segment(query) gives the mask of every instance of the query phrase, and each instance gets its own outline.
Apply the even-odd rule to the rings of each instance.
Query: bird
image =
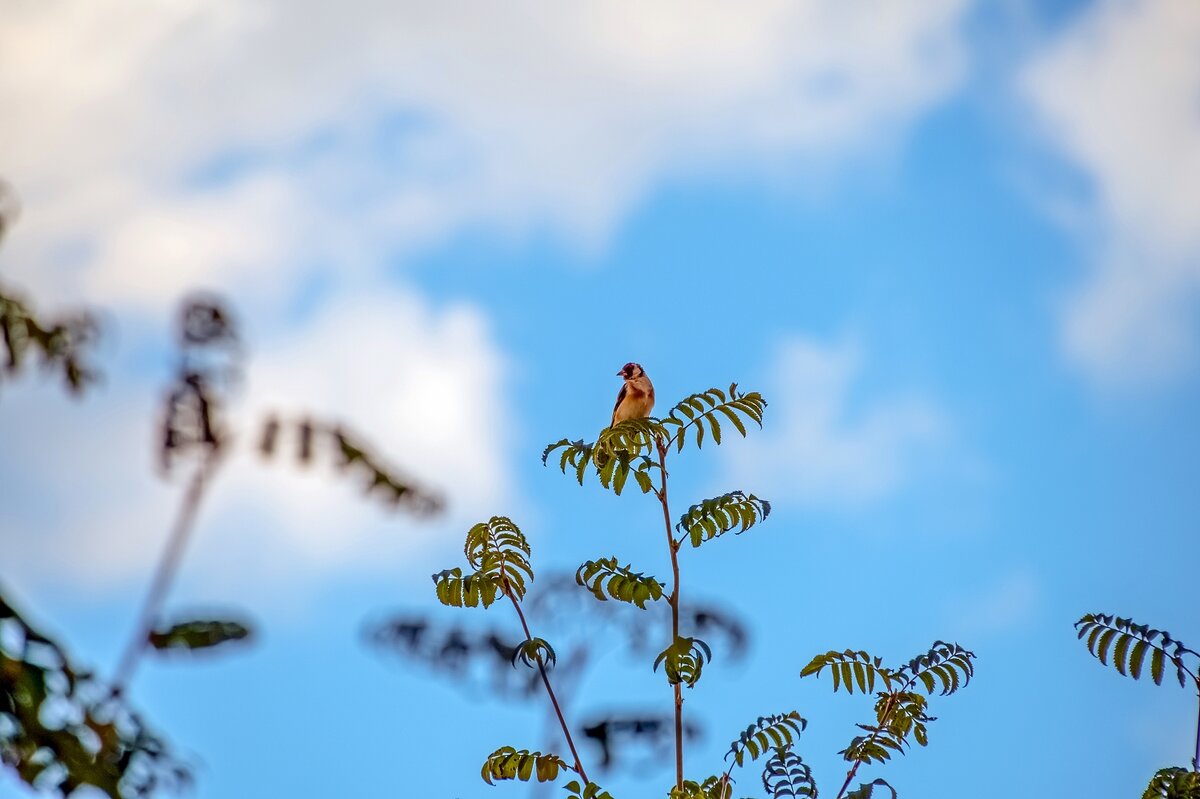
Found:
[[[611,426],[627,419],[649,417],[654,405],[655,394],[653,385],[640,364],[629,362],[624,365],[617,375],[624,378],[624,382],[618,394],[613,412]]]

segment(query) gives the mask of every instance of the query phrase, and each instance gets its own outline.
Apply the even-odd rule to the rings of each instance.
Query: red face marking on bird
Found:
[[[621,370],[616,374],[628,380],[635,379],[645,373],[640,365],[632,362],[629,362],[623,366]]]

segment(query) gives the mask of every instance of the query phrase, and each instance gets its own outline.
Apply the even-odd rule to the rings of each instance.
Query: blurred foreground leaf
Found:
[[[30,787],[52,795],[67,796],[83,785],[92,786],[113,799],[148,796],[161,787],[176,789],[190,782],[189,771],[173,757],[162,740],[151,733],[123,699],[89,672],[78,669],[60,646],[31,626],[0,594],[0,761]]]
[[[251,630],[246,626],[236,621],[218,620],[191,620],[175,624],[164,630],[154,630],[148,637],[149,644],[156,650],[194,650],[209,649],[248,639],[251,635]]]

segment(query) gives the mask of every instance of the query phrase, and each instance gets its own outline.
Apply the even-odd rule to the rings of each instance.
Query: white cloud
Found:
[[[857,507],[881,500],[901,488],[917,467],[922,452],[945,435],[947,424],[943,413],[930,400],[910,395],[885,396],[865,403],[856,402],[855,384],[862,372],[862,358],[857,346],[848,341],[829,344],[794,336],[781,344],[771,370],[768,417],[770,435],[751,437],[729,451],[729,464],[739,483],[782,503],[811,506]]]
[[[1164,377],[1176,372],[1193,358],[1197,289],[1200,285],[1200,129],[1200,6],[1191,0],[1105,0],[1084,11],[1060,37],[1034,59],[1022,76],[1022,88],[1037,112],[1043,133],[1065,158],[1083,171],[1089,182],[1079,229],[1095,262],[1095,274],[1064,311],[1064,339],[1067,352],[1096,377],[1114,382]]]
[[[504,475],[507,433],[514,426],[502,393],[503,360],[475,309],[434,311],[412,293],[379,289],[381,274],[405,255],[472,226],[512,236],[545,229],[586,245],[599,242],[658,182],[681,175],[735,171],[772,179],[798,165],[834,166],[860,152],[893,146],[913,119],[955,89],[964,71],[959,25],[969,0],[942,0],[884,7],[866,0],[601,2],[434,3],[199,0],[14,0],[0,29],[0,172],[20,193],[25,211],[0,255],[5,276],[50,306],[76,299],[109,308],[121,321],[130,353],[153,348],[137,335],[161,327],[181,293],[200,286],[227,292],[257,324],[247,406],[268,402],[337,411],[418,474],[454,487],[464,514],[490,513],[514,498]],[[31,462],[28,495],[58,512],[50,520],[11,506],[0,510],[5,574],[93,577],[108,585],[145,572],[173,510],[174,495],[147,476],[152,387],[123,385],[115,375],[113,394],[75,409],[33,399],[28,407],[8,400],[0,425],[4,473]],[[190,564],[212,576],[247,569],[305,574],[345,561],[384,563],[372,516],[345,516],[346,491],[232,462],[203,517],[212,525]],[[295,309],[314,285],[333,287],[314,316],[296,321]],[[241,517],[260,522],[250,534],[231,524]],[[881,436],[868,421],[868,444]],[[79,452],[65,467],[62,452]]]
[[[388,254],[437,239],[466,224],[515,232],[546,227],[585,242],[598,241],[658,181],[678,174],[734,169],[772,176],[789,161],[828,165],[864,148],[891,145],[911,120],[954,89],[964,72],[959,24],[969,0],[943,0],[882,6],[864,0],[601,2],[526,0],[508,4],[388,2],[144,2],[140,0],[21,0],[9,6],[0,39],[0,105],[11,111],[0,131],[1,168],[23,194],[29,213],[6,258],[30,288],[68,294],[80,286],[118,302],[161,302],[189,284],[203,263],[237,290],[277,262],[296,270],[296,252],[377,263]],[[252,186],[198,185],[196,175],[219,168],[222,160]]]
[[[320,311],[303,332],[252,346],[242,396],[233,410],[239,435],[233,453],[217,474],[200,515],[185,577],[197,581],[200,594],[227,598],[230,589],[305,585],[340,571],[400,570],[418,548],[496,512],[512,513],[513,492],[507,474],[510,415],[504,403],[506,361],[495,349],[480,313],[466,306],[434,312],[410,293],[393,289],[345,296]],[[6,392],[0,430],[5,449],[0,478],[25,498],[0,505],[0,546],[5,580],[26,584],[75,585],[94,591],[144,579],[159,554],[182,487],[180,478],[164,485],[153,472],[159,388],[141,381],[97,389],[82,405],[62,398],[56,385],[35,391],[23,386]],[[321,419],[344,423],[404,474],[448,494],[449,514],[428,524],[385,512],[377,500],[360,498],[360,481],[335,473],[330,457],[302,471],[287,451],[264,465],[254,452],[258,426],[268,410],[293,418],[306,411]]]

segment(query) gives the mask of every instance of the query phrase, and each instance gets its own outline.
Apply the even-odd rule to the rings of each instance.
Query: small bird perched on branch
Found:
[[[653,409],[655,398],[654,387],[640,364],[629,362],[616,375],[624,378],[624,383],[618,394],[612,417],[612,425],[627,419],[648,417]]]

